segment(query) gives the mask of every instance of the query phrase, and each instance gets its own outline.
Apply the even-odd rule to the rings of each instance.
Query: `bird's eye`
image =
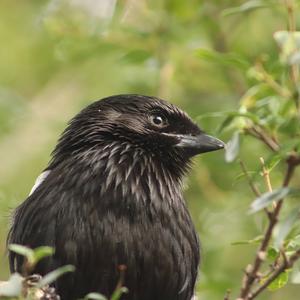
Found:
[[[160,115],[151,115],[150,118],[150,120],[152,124],[153,125],[157,127],[162,128],[168,125],[166,118]]]

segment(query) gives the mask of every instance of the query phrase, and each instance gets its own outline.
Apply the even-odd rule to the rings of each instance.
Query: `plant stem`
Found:
[[[270,179],[270,174],[269,170],[265,167],[265,163],[263,157],[260,157],[260,161],[262,165],[263,172],[263,176],[265,179],[266,184],[268,192],[272,192],[272,187]]]
[[[293,266],[296,261],[300,258],[300,249],[299,249],[288,259],[284,261],[268,279],[258,288],[253,293],[249,295],[248,299],[251,300],[258,296],[261,292],[267,288],[279,275],[285,271]]]
[[[245,165],[243,161],[241,159],[239,162],[242,170],[246,177],[249,185],[254,194],[258,197],[259,197],[261,193],[260,192],[254,183],[249,175]]]
[[[274,209],[270,214],[269,220],[269,224],[267,228],[260,246],[256,254],[253,266],[251,265],[245,273],[243,280],[243,285],[240,292],[239,300],[243,299],[244,300],[248,300],[253,299],[253,295],[251,299],[250,296],[251,295],[250,291],[252,287],[258,277],[257,274],[265,258],[267,248],[271,239],[273,230],[278,220],[278,216],[282,207],[283,199],[281,199],[277,204]],[[294,170],[297,164],[295,164],[296,161],[290,157],[287,160],[287,170],[283,182],[283,188],[288,186],[294,172]]]
[[[279,150],[280,148],[277,142],[273,139],[261,128],[257,126],[253,125],[253,126],[246,129],[245,128],[246,133],[247,133],[255,137],[260,140],[274,152],[280,151]]]

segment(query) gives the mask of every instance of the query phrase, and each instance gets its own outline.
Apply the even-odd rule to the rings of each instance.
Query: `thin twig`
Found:
[[[249,134],[260,140],[274,152],[276,152],[280,150],[279,144],[271,137],[261,128],[257,126],[251,126],[253,127],[246,128],[245,131]]]
[[[119,279],[118,281],[115,289],[116,291],[122,288],[125,280],[125,273],[127,269],[126,265],[120,265],[118,266],[119,274]]]
[[[262,165],[263,172],[263,176],[265,180],[268,192],[272,192],[272,187],[270,179],[270,173],[268,169],[266,168],[265,163],[263,157],[260,157],[260,161]]]
[[[264,157],[260,157],[260,161],[262,165],[263,175],[263,176],[265,180],[268,192],[272,192],[273,190],[270,178],[270,171],[266,168],[264,159],[262,158]],[[273,203],[273,208],[277,207],[276,206],[276,204],[274,201]],[[270,218],[270,213],[268,210],[268,215]]]
[[[229,300],[230,298],[231,290],[227,290],[225,295],[224,300]]]
[[[255,194],[258,198],[261,194],[257,187],[250,176],[249,175],[249,174],[243,161],[241,159],[239,162],[242,170],[246,177],[249,185],[254,194]]]

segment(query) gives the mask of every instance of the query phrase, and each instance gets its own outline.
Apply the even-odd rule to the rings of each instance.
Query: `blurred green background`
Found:
[[[215,134],[223,119],[211,113],[237,109],[240,98],[248,86],[247,69],[263,52],[271,59],[278,60],[278,49],[272,37],[274,31],[286,28],[287,19],[286,12],[279,1],[251,1],[253,10],[246,7],[245,13],[230,14],[232,6],[242,11],[245,1],[231,0],[68,0],[33,0],[29,1],[1,0],[0,8],[0,183],[0,281],[8,277],[8,270],[5,243],[11,211],[26,197],[36,178],[46,165],[58,137],[69,119],[82,108],[93,101],[109,95],[123,93],[136,93],[159,96],[176,104],[185,110],[209,133]],[[247,215],[253,196],[246,182],[235,178],[241,173],[238,162],[227,164],[221,151],[196,158],[193,170],[186,182],[186,198],[202,242],[202,264],[197,288],[199,299],[212,300],[223,299],[226,290],[231,289],[236,293],[240,287],[243,268],[252,260],[256,245],[246,245],[233,246],[232,242],[254,238],[261,232],[264,222],[261,215]],[[250,137],[243,140],[240,156],[251,170],[259,168],[259,156],[267,155],[266,149]],[[277,292],[268,292],[258,299],[297,299],[300,293],[300,285],[290,284]],[[199,54],[199,49],[214,50],[223,53],[235,53],[236,57],[223,62]],[[226,141],[232,133],[226,132],[218,136]],[[275,185],[280,179],[280,170],[272,178]]]

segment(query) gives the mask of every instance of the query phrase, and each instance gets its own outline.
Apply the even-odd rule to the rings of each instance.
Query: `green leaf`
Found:
[[[227,144],[225,148],[225,158],[226,162],[233,162],[236,158],[238,155],[240,147],[240,138],[239,133],[238,131],[234,133],[232,137]]]
[[[33,251],[34,253],[34,257],[35,263],[39,262],[42,258],[50,256],[54,254],[54,249],[51,247],[46,246],[42,246],[37,248],[36,247]]]
[[[240,13],[246,13],[257,9],[264,8],[268,7],[269,6],[265,1],[261,0],[250,0],[239,6],[230,8],[223,10],[222,14],[223,16],[227,16]]]
[[[247,109],[249,109],[255,106],[257,99],[257,95],[262,89],[263,84],[257,84],[248,89],[241,98],[240,100],[241,106]]]
[[[245,127],[245,123],[246,124],[244,119],[248,119],[252,121],[253,123],[258,124],[259,124],[260,120],[259,119],[255,114],[248,112],[242,112],[230,111],[232,112],[227,112],[227,116],[223,122],[221,124],[217,130],[218,133],[220,133],[225,129],[231,125],[232,125],[233,121],[236,121],[237,118],[239,118],[238,121],[234,124],[236,129],[242,129]]]
[[[150,52],[144,50],[138,49],[137,50],[133,50],[121,57],[120,61],[124,63],[132,64],[137,63],[135,64],[142,63],[148,59],[152,56]]]
[[[41,259],[45,257],[50,256],[54,253],[54,249],[50,247],[46,246],[42,246],[35,249],[31,249],[27,247],[20,245],[14,244],[10,244],[8,247],[10,251],[12,251],[18,254],[23,256],[27,258],[28,263],[31,267],[37,264]]]
[[[53,282],[58,278],[66,273],[70,272],[74,272],[75,268],[75,267],[71,265],[67,265],[62,267],[61,267],[45,275],[40,281],[37,285],[38,288],[40,288]]]
[[[268,286],[268,290],[273,291],[277,290],[283,287],[287,284],[289,276],[288,274],[289,270],[286,271],[282,273]]]
[[[280,152],[279,154],[283,156],[281,157],[287,157],[287,152],[294,151],[295,149],[299,149],[300,145],[300,139],[298,138],[294,139],[289,139],[288,141],[281,144]]]
[[[87,294],[84,298],[86,300],[107,300],[107,299],[104,295],[97,293],[91,293]]]
[[[278,249],[277,251],[274,247],[270,247],[267,252],[267,258],[273,261],[277,258],[279,254]]]
[[[196,54],[199,58],[215,63],[221,64],[227,66],[234,66],[240,69],[245,71],[246,70],[250,67],[250,63],[241,56],[235,53],[222,53],[209,49],[202,48],[196,50]]]
[[[196,120],[201,120],[207,118],[213,118],[224,117],[222,116],[227,115],[228,112],[224,111],[222,112],[210,112],[204,113],[196,117]]]
[[[13,273],[15,274],[12,274],[9,280],[5,282],[1,282],[0,287],[0,297],[17,297],[21,294],[23,286],[23,282],[24,278],[19,274],[17,273]]]
[[[296,221],[300,220],[299,219],[300,213],[300,209],[295,209],[297,210],[292,211],[283,222],[279,223],[276,231],[275,232],[275,243],[274,241],[275,247],[279,249],[282,245],[287,235],[288,235]]]
[[[246,177],[246,175],[243,171],[242,173],[239,173],[233,180],[233,182],[234,184],[240,180]],[[254,175],[258,172],[254,171],[247,171],[247,174],[250,175]]]
[[[265,164],[266,169],[270,171],[269,172],[273,170],[273,168],[275,168],[282,159],[282,156],[276,153],[274,154],[273,154],[269,157],[266,159]]]
[[[233,242],[232,241],[231,245],[241,245],[256,244],[260,243],[262,241],[263,235],[260,235],[256,237],[253,239],[249,240],[245,240]]]
[[[293,116],[295,117],[290,117],[285,120],[281,125],[279,129],[280,129],[280,131],[284,133],[289,135],[290,136],[294,136],[298,134],[300,130],[300,121],[298,116]]]
[[[120,288],[115,291],[114,292],[112,295],[110,300],[119,300],[122,295],[122,294],[127,293],[128,293],[128,289],[126,287],[122,287]]]
[[[266,207],[272,203],[284,199],[286,196],[291,195],[295,195],[299,193],[300,193],[299,191],[295,190],[293,190],[287,187],[283,187],[283,188],[278,189],[271,192],[268,192],[255,199],[252,203],[250,207],[250,213],[254,213]]]
[[[34,264],[35,259],[34,255],[34,251],[31,249],[27,247],[20,245],[14,244],[10,244],[8,247],[9,250],[14,252],[25,257],[30,265]]]
[[[233,121],[235,117],[231,115],[228,115],[218,128],[217,130],[217,134],[218,132],[219,134],[225,129],[232,124]]]

